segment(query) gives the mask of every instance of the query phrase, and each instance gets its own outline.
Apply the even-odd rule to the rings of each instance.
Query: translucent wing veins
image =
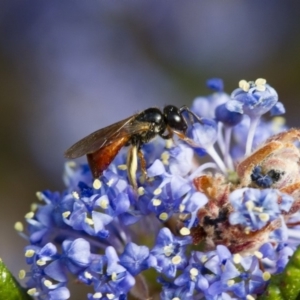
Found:
[[[76,143],[68,149],[65,153],[65,157],[71,159],[76,158],[82,156],[86,154],[92,153],[112,143],[117,139],[122,137],[139,133],[148,130],[152,124],[138,121],[135,122],[137,114],[128,118],[96,131],[87,136]]]

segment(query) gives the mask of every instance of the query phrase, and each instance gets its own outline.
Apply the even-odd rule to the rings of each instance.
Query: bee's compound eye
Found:
[[[180,110],[177,107],[172,105],[169,105],[164,108],[164,114],[166,121],[166,122],[172,129],[177,130],[183,132],[185,132],[187,128],[187,126],[186,122],[181,114]]]

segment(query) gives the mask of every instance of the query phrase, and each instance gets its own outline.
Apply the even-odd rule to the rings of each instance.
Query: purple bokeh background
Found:
[[[62,190],[63,151],[76,141],[91,132],[151,106],[162,106],[166,104],[189,105],[195,97],[209,92],[205,87],[205,80],[212,77],[223,77],[228,93],[235,89],[240,79],[252,80],[262,76],[277,90],[280,100],[286,105],[289,126],[299,126],[298,110],[300,61],[299,51],[300,43],[300,2],[287,2],[281,1],[263,2],[258,0],[246,1],[182,1],[178,0],[152,1],[19,1],[0,1],[0,72],[1,98],[0,121],[0,199],[1,203],[0,232],[0,256],[15,273],[25,266],[23,255],[24,241],[15,233],[13,226],[16,221],[22,220],[31,202],[35,200],[35,191],[49,188]]]

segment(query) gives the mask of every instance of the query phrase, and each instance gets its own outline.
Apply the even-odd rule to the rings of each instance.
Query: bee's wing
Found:
[[[136,121],[137,114],[128,118],[96,131],[87,136],[76,143],[68,149],[65,153],[65,157],[71,159],[76,158],[82,156],[86,154],[92,153],[112,143],[117,139],[130,136],[141,132],[149,130],[151,124],[143,122]]]

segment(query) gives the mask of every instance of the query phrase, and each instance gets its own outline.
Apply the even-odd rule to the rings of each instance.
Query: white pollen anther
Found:
[[[46,261],[45,261],[41,259],[37,260],[37,265],[42,266],[46,265]]]
[[[25,216],[26,219],[32,219],[34,216],[34,212],[28,212]]]
[[[164,212],[160,214],[159,217],[160,220],[165,221],[168,219],[168,214]]]
[[[28,290],[27,293],[28,294],[32,296],[36,294],[37,292],[36,288],[32,288]]]
[[[100,180],[99,179],[95,179],[93,182],[93,188],[97,190],[101,188],[102,184]]]
[[[157,206],[161,205],[161,200],[159,199],[153,199],[152,204],[153,202],[153,206],[157,207]]]
[[[72,191],[72,196],[75,197],[73,198],[77,200],[80,199],[78,192],[74,191],[73,193]]]
[[[250,200],[246,202],[245,205],[248,211],[254,210],[253,209],[255,206],[253,202],[253,201]]]
[[[265,213],[263,213],[259,214],[259,216],[260,220],[265,222],[269,221],[270,217],[269,214]]]
[[[250,88],[250,86],[249,82],[246,81],[246,80],[243,80],[239,81],[239,86],[243,91],[248,92]]]
[[[32,203],[30,206],[30,210],[31,212],[35,212],[38,208],[38,204],[36,203]]]
[[[182,260],[182,259],[179,255],[175,255],[177,256],[174,256],[171,260],[174,265],[175,265],[179,264]]]
[[[258,85],[265,85],[267,83],[266,79],[260,78],[259,78],[255,80],[255,84]]]
[[[30,249],[28,250],[26,250],[25,254],[26,255],[24,256],[29,258],[34,256],[35,252],[34,250]]]
[[[105,198],[101,200],[99,204],[102,209],[107,209],[109,205],[109,201]]]
[[[91,279],[94,277],[91,275],[92,274],[86,271],[84,273],[85,278],[90,279]]]
[[[63,218],[68,218],[70,216],[71,212],[70,211],[66,211],[62,213]]]
[[[170,244],[166,246],[164,246],[164,252],[165,256],[169,257],[173,252],[174,248],[175,247],[171,244]]]
[[[174,144],[172,139],[168,139],[167,141],[166,139],[165,147],[168,149],[172,148]]]
[[[201,262],[204,263],[208,260],[207,256],[205,255],[204,254],[201,258]]]
[[[198,269],[194,268],[191,268],[190,271],[191,278],[192,276],[193,278],[197,276],[199,273]]]
[[[22,269],[21,271],[20,269],[18,276],[20,280],[24,279],[26,275],[26,271]]]
[[[116,272],[113,272],[111,275],[111,277],[112,281],[116,281],[118,278],[118,276]]]
[[[247,235],[251,232],[251,228],[250,227],[246,227],[244,230],[245,234],[247,234]]]
[[[37,196],[38,200],[42,201],[43,200],[43,196],[42,192],[38,191],[36,193],[36,198]]]
[[[76,162],[74,161],[68,161],[66,162],[66,166],[67,166],[71,168],[75,168],[76,166]]]
[[[235,281],[231,279],[232,280],[228,280],[227,283],[227,284],[230,288],[233,284],[234,286]]]
[[[247,295],[246,298],[246,300],[255,300],[255,298],[251,295]]]
[[[162,190],[161,188],[156,188],[158,189],[154,190],[153,194],[156,196],[160,194],[161,194]]]
[[[161,159],[164,165],[168,165],[169,164],[169,160],[170,154],[166,151],[161,154]]]
[[[139,187],[137,191],[139,195],[140,196],[144,195],[145,191],[146,190],[142,187]]]
[[[262,276],[263,280],[266,281],[270,280],[271,276],[272,275],[268,272],[264,272]]]
[[[94,225],[94,221],[90,218],[86,217],[85,219],[85,223],[86,223],[91,226]]]
[[[125,164],[120,164],[122,165],[118,165],[118,169],[123,170],[127,170],[127,165]]]
[[[23,232],[24,228],[22,223],[20,222],[16,222],[14,226],[14,229],[19,232]]]
[[[233,256],[233,260],[235,264],[239,264],[241,261],[241,255],[239,254],[234,254]]]
[[[46,280],[43,282],[46,287],[48,287],[52,286],[52,282],[50,280]]]
[[[113,294],[106,294],[107,298],[110,300],[114,298],[116,296]]]
[[[190,234],[190,229],[186,227],[182,227],[179,232],[181,232],[179,233],[183,236],[185,236]]]
[[[262,259],[263,258],[263,254],[261,252],[257,251],[255,251],[254,254],[258,259]]]
[[[102,293],[98,292],[96,292],[93,296],[94,299],[101,299],[102,297]]]

